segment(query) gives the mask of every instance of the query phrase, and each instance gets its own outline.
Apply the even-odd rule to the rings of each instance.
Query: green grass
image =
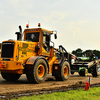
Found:
[[[90,88],[90,89],[86,91],[83,89],[76,90],[72,90],[64,92],[57,92],[49,94],[37,95],[32,96],[28,97],[25,96],[23,97],[18,98],[18,100],[100,100],[100,87],[96,87],[94,88]],[[17,99],[12,99],[15,100]]]

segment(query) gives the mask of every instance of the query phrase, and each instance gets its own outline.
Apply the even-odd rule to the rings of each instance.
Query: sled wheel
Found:
[[[72,76],[74,73],[75,72],[71,72]]]
[[[79,73],[80,76],[87,76],[88,72],[88,70],[86,69],[82,69]]]

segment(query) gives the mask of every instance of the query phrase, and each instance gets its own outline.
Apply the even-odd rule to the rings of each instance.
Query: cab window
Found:
[[[39,32],[34,32],[36,33],[26,33],[26,41],[39,42]]]

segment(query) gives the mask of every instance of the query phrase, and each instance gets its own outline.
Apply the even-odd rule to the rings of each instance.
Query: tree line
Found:
[[[87,56],[88,56],[88,53],[91,52],[94,54],[96,54],[94,55],[100,59],[100,51],[98,50],[89,50],[91,49],[87,50],[84,51],[80,48],[77,49],[72,51],[72,55],[73,54],[78,57]]]

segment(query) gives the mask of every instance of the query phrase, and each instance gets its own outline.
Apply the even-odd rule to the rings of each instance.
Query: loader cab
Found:
[[[53,31],[51,31],[41,28],[28,28],[24,30],[24,41],[26,41],[35,42],[32,44],[37,44],[35,45],[37,46],[33,47],[37,49],[34,51],[38,51],[38,55],[48,56],[49,58],[50,54],[51,47],[50,44],[51,41],[54,47],[54,44],[51,40],[51,36],[53,33]],[[56,40],[57,36],[54,35]]]
[[[37,48],[39,48],[38,50],[39,52],[38,51],[39,55],[43,55],[45,56],[46,55],[47,56],[48,55],[49,57],[50,53],[50,40],[51,34],[54,32],[40,28],[34,28],[32,29],[25,29],[24,34],[24,41],[34,42],[34,43],[38,45],[36,46],[40,46]]]

